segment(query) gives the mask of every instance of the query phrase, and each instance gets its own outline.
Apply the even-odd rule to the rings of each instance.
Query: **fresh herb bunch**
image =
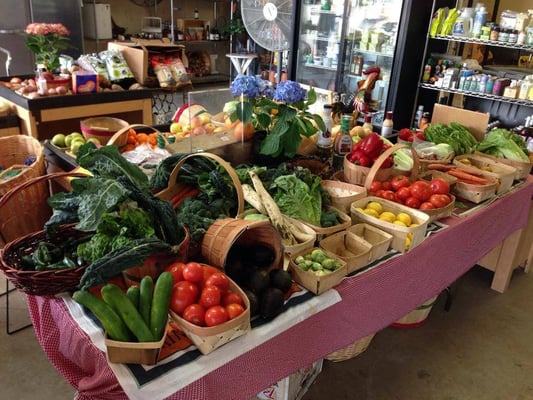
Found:
[[[59,23],[43,23],[38,22],[29,24],[25,29],[26,37],[26,46],[36,55],[36,63],[45,66],[49,71],[53,71],[60,67],[59,57],[61,52],[72,47],[69,40],[70,32],[65,26]]]
[[[252,122],[256,130],[264,130],[268,133],[261,146],[261,154],[265,155],[276,156],[284,155],[288,157],[293,157],[301,143],[303,136],[309,137],[315,134],[319,129],[324,130],[325,126],[321,116],[308,111],[309,106],[316,102],[316,94],[313,88],[307,92],[296,82],[290,80],[277,83],[276,88],[268,81],[250,75],[238,75],[231,84],[231,90],[236,99],[227,103],[224,109],[232,121],[239,120],[243,122]]]

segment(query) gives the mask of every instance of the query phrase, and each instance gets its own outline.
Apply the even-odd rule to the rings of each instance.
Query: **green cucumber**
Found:
[[[154,287],[153,280],[151,276],[144,276],[141,280],[140,287],[139,311],[145,322],[150,327],[150,322],[152,302],[153,296]]]
[[[140,288],[137,286],[129,286],[126,292],[126,296],[130,299],[136,308],[139,309],[140,293]]]
[[[154,340],[153,335],[135,306],[122,290],[116,284],[108,283],[102,287],[101,294],[105,302],[111,306],[118,314],[126,325],[135,336],[139,342],[153,342]]]
[[[164,271],[158,278],[155,284],[150,317],[150,331],[156,340],[160,340],[164,334],[168,320],[168,314],[173,285],[173,277],[170,272]]]
[[[86,290],[73,292],[72,298],[78,303],[89,309],[98,319],[101,323],[109,338],[114,340],[127,342],[131,341],[132,337],[131,333],[118,314],[107,303]]]

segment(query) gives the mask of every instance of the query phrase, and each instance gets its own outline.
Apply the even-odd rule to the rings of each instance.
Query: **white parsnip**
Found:
[[[286,224],[282,214],[278,206],[265,188],[262,182],[256,173],[252,171],[248,171],[256,192],[272,223],[280,233],[284,241],[288,244],[295,244],[298,242]]]
[[[268,215],[267,211],[263,205],[259,196],[257,193],[250,185],[246,184],[242,184],[242,188],[245,201],[246,201],[261,214]]]

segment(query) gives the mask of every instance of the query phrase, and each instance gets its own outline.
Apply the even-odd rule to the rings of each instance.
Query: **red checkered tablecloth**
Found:
[[[345,279],[335,288],[342,300],[300,322],[249,351],[238,356],[167,397],[171,399],[248,399],[269,385],[338,349],[342,348],[367,335],[379,331],[440,292],[466,272],[480,259],[512,233],[526,224],[533,193],[533,179],[529,178],[525,184],[480,210],[464,218],[450,217],[443,221],[448,227],[431,235],[420,245],[408,253],[392,258],[365,272]],[[105,354],[93,344],[73,318],[62,299],[26,296],[38,340],[53,365],[79,393],[79,399],[126,399],[124,392],[108,363]],[[217,357],[216,351],[205,357]]]

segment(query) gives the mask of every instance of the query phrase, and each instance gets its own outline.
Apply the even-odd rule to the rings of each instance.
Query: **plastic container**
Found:
[[[472,36],[477,37],[481,35],[482,28],[485,24],[487,20],[488,13],[485,7],[481,6],[476,12],[474,16],[472,31]]]

